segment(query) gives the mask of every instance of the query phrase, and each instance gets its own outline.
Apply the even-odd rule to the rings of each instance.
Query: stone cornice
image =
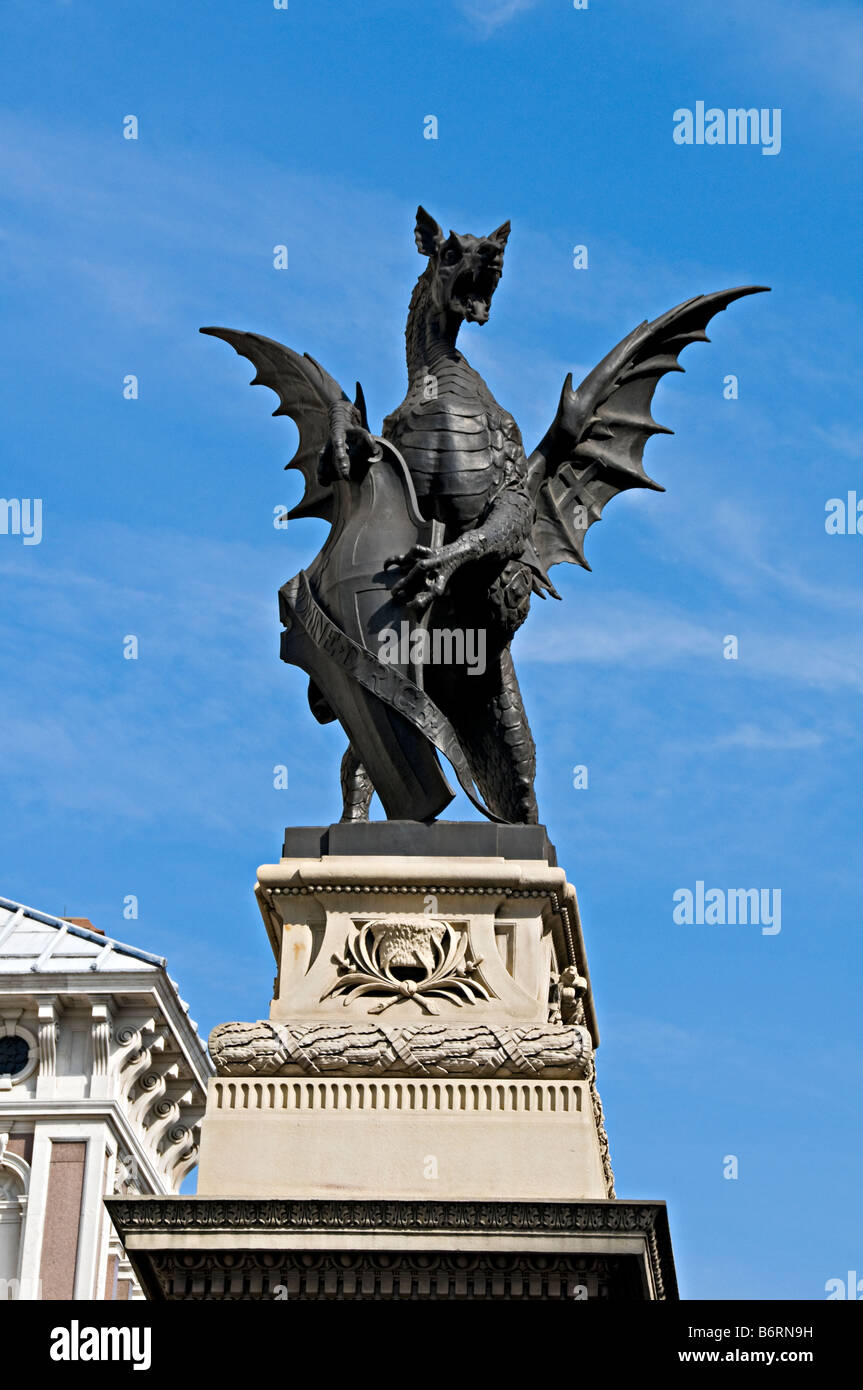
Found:
[[[267,1248],[290,1250],[292,1236],[337,1233],[348,1250],[353,1236],[440,1236],[445,1243],[460,1235],[475,1234],[497,1240],[506,1236],[535,1238],[539,1249],[543,1238],[642,1238],[659,1299],[677,1299],[677,1290],[665,1202],[597,1199],[574,1202],[333,1200],[217,1199],[176,1197],[107,1198],[108,1213],[125,1243],[135,1237],[145,1238],[150,1251],[181,1232],[191,1246],[196,1235],[209,1236],[208,1248],[213,1250],[212,1237],[224,1233],[226,1249],[235,1249],[243,1234],[268,1236]]]
[[[144,1012],[155,1006],[162,1014],[179,1051],[190,1071],[203,1090],[214,1068],[200,1036],[180,1001],[175,988],[164,971],[154,970],[150,972],[44,972],[37,977],[0,973],[0,995],[39,1001],[49,1001],[61,996],[88,1011],[96,1001],[113,1002],[120,995],[126,1000],[135,999],[135,1005],[116,1005],[117,1015],[128,1013],[131,1006]]]
[[[172,1195],[108,1198],[112,1214],[125,1231],[144,1230],[151,1234],[181,1228],[191,1231],[242,1228],[249,1231],[290,1230],[390,1231],[397,1232],[414,1230],[450,1232],[468,1230],[522,1233],[533,1231],[624,1234],[652,1231],[667,1233],[667,1209],[664,1201],[585,1199],[575,1202],[463,1201],[333,1199],[230,1199]]]

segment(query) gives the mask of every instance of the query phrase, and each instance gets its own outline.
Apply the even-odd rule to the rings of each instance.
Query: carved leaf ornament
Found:
[[[428,1015],[440,1013],[434,999],[442,999],[460,1006],[491,998],[489,991],[475,975],[483,959],[469,957],[467,936],[446,923],[422,915],[402,917],[394,921],[372,921],[355,928],[347,940],[344,957],[333,956],[340,977],[322,998],[339,995],[346,1006],[364,994],[378,997],[379,1001],[370,1008],[369,1013],[378,1014],[404,999],[414,999]]]

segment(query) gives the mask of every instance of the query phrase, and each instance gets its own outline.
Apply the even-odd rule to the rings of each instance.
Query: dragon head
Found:
[[[510,229],[508,221],[485,238],[467,234],[460,235],[451,230],[446,239],[439,224],[420,206],[417,212],[415,236],[418,251],[429,258],[429,275],[433,307],[442,317],[483,324],[488,321],[492,297],[502,275],[504,252]]]

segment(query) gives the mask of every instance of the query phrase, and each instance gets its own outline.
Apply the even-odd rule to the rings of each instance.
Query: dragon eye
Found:
[[[451,246],[445,249],[441,258],[443,263],[447,265],[455,264],[460,258],[461,253],[457,247]]]

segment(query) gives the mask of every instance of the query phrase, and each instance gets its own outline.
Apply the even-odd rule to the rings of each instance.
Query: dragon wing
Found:
[[[290,416],[299,430],[298,450],[286,467],[301,470],[305,481],[305,492],[299,503],[288,512],[289,519],[314,516],[330,521],[332,510],[332,486],[319,482],[318,467],[320,456],[330,437],[329,406],[337,401],[349,399],[335,380],[308,354],[301,356],[286,346],[258,334],[218,327],[202,327],[199,332],[223,339],[257,368],[251,385],[266,385],[278,395],[280,404],[272,414]],[[361,388],[358,382],[356,403],[364,428],[368,427]]]
[[[674,433],[653,421],[650,405],[658,382],[667,372],[683,372],[677,357],[690,342],[709,342],[705,329],[712,317],[738,298],[765,290],[763,286],[748,286],[698,296],[680,304],[652,322],[645,321],[618,344],[573,392],[571,372],[565,381],[556,421],[530,460],[529,483],[536,499],[536,516],[531,538],[543,570],[565,561],[590,569],[583,553],[585,531],[601,517],[604,506],[616,494],[632,487],[665,491],[645,473],[642,463],[644,447],[651,435]],[[548,591],[557,594],[545,575]]]

